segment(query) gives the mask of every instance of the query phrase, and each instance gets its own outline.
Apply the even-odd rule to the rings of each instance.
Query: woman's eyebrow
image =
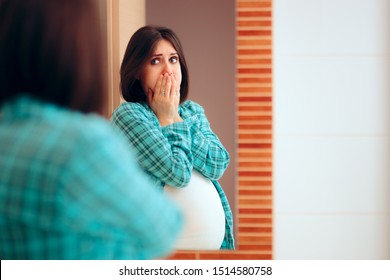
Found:
[[[159,53],[157,54],[153,54],[152,57],[160,57],[164,55],[160,53]],[[178,55],[178,53],[176,52],[172,53],[170,53],[170,56],[174,55]]]

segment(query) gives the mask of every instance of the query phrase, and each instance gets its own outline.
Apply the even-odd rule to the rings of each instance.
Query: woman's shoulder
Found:
[[[113,130],[108,121],[104,117],[94,114],[88,115],[76,114],[68,115],[68,121],[67,125],[63,125],[63,134],[69,135],[73,135],[74,140],[87,145],[101,141],[117,141],[117,136],[115,132],[113,134]]]
[[[138,119],[147,121],[153,117],[152,111],[149,108],[146,103],[128,102],[122,102],[114,111],[111,116],[110,122],[126,121],[125,122],[129,121],[133,121]]]
[[[61,142],[54,147],[56,155],[65,155],[64,157],[68,163],[67,167],[69,172],[78,172],[80,166],[92,165],[101,159],[104,160],[105,171],[112,167],[113,168],[119,164],[128,164],[127,160],[133,156],[133,152],[128,145],[127,139],[112,127],[106,118],[98,115],[73,115],[68,117],[69,124],[61,128],[60,136]]]
[[[113,114],[120,114],[132,112],[137,113],[142,113],[148,111],[147,105],[142,103],[134,102],[123,102],[114,110]]]
[[[36,134],[31,141],[31,147],[37,147],[38,150],[44,142],[46,152],[47,150],[49,154],[57,155],[57,158],[78,158],[79,155],[87,153],[91,156],[95,155],[108,147],[112,147],[112,149],[116,149],[121,146],[120,142],[124,143],[120,135],[113,130],[106,118],[96,114],[85,114],[60,108],[52,110],[45,110],[43,109],[44,113],[25,124],[26,129],[34,123]]]
[[[203,114],[204,113],[204,109],[201,105],[196,102],[191,100],[188,100],[184,102],[180,105],[182,111],[187,112],[194,114],[199,113]]]

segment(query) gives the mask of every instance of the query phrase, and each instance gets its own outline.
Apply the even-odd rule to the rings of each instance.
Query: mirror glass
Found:
[[[195,101],[203,107],[212,129],[229,152],[231,161],[223,176],[219,181],[227,195],[234,217],[236,212],[235,202],[236,198],[236,152],[235,148],[236,142],[235,119],[236,121],[235,83],[235,0],[224,0],[221,6],[221,1],[199,0],[195,1],[159,0],[146,0],[146,24],[154,24],[169,27],[177,34],[181,41],[184,51],[189,70],[190,87],[189,92],[189,99]]]
[[[190,73],[190,98],[203,106],[214,131],[230,153],[231,162],[220,182],[227,195],[234,214],[236,250],[198,251],[175,251],[169,259],[273,259],[273,93],[272,78],[273,74],[272,51],[272,0],[145,0],[101,0],[106,14],[107,44],[109,83],[107,109],[108,115],[120,104],[119,81],[119,70],[120,62],[129,39],[135,31],[146,23],[151,24],[165,25],[175,30],[182,42]]]

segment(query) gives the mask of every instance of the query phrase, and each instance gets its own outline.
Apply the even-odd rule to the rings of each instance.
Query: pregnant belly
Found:
[[[223,207],[219,196],[212,182],[198,172],[193,170],[189,185],[183,188],[177,188],[166,185],[164,189],[166,194],[176,202],[182,210],[184,215],[184,228],[182,233],[176,243],[175,249],[188,250],[215,250],[219,249],[223,241],[225,230],[225,217]]]

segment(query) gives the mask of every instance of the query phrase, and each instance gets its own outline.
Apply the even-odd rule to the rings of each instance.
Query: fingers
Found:
[[[179,87],[178,83],[174,74],[159,75],[161,76],[157,80],[155,85],[154,92],[150,89],[147,94],[148,94],[149,104],[150,107],[157,117],[160,123],[165,126],[166,125],[175,122],[180,118],[178,111],[180,97],[179,92]]]
[[[172,76],[167,74],[165,74],[164,77],[165,80],[166,78],[165,91],[165,95],[169,98],[171,94],[172,84]]]
[[[174,74],[172,75],[171,76],[171,80],[170,97],[177,99],[175,98],[180,98],[180,85],[177,80],[175,74]]]
[[[171,83],[172,83],[169,75],[167,74],[163,75],[161,75],[158,79],[155,86],[155,94],[157,98],[167,96],[171,95],[170,94]]]
[[[176,76],[174,74],[170,74],[166,73],[166,74],[160,76],[156,83],[154,93],[154,97],[152,98],[165,99],[170,99],[173,97],[177,97],[177,95],[180,95],[180,86],[176,80]]]
[[[177,76],[173,75],[172,91],[171,94],[175,96],[175,97],[180,96],[180,85],[178,83],[176,79],[176,77]]]
[[[173,74],[169,74],[165,73],[163,77],[161,87],[160,94],[164,97],[168,99],[174,95],[176,86],[175,85],[176,82]]]
[[[168,85],[169,80],[168,79],[168,74],[165,74],[162,78],[162,84],[161,89],[159,93],[160,95],[165,96],[167,94],[169,94]]]

